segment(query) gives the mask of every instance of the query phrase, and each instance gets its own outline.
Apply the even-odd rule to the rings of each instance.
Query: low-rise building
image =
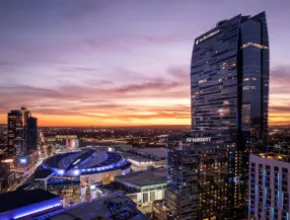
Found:
[[[128,152],[123,152],[124,157],[130,162],[131,162],[131,169],[134,171],[147,170],[149,166],[150,167],[153,167],[158,168],[167,166],[166,165],[166,158],[167,152],[165,148],[135,148]]]
[[[14,191],[2,194],[0,194],[0,219],[3,220],[27,220],[39,215],[50,212],[62,209],[62,198],[58,196],[48,192],[40,189],[28,191],[20,190]]]
[[[164,199],[166,191],[167,185],[166,169],[162,168],[160,169],[153,169],[145,171],[133,172],[123,176],[116,176],[114,184],[105,186],[99,186],[101,190],[105,191],[107,190],[106,194],[114,192],[122,192],[126,194],[129,198],[137,204],[139,209],[144,213],[152,213],[152,205],[154,201]]]
[[[45,219],[54,220],[90,220],[94,219],[99,220],[103,219],[104,220],[149,220],[149,218],[141,213],[137,208],[135,203],[133,202],[125,196],[121,194],[113,194],[113,195],[94,200],[90,202],[86,202],[63,210],[44,214],[32,219],[35,220],[41,220]]]

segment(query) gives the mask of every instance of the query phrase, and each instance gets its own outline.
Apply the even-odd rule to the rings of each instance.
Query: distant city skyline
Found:
[[[216,25],[216,21],[225,19],[241,13],[252,15],[266,10],[270,41],[270,105],[269,121],[270,125],[290,125],[290,89],[288,85],[290,70],[290,45],[287,41],[290,37],[289,24],[290,16],[288,12],[290,5],[288,0],[273,1],[269,0],[222,1],[181,1],[166,0],[130,1],[42,1],[29,0],[24,2],[8,1],[0,3],[0,95],[0,124],[6,124],[8,111],[24,106],[31,110],[38,119],[40,126],[126,126],[149,125],[190,125],[190,63],[194,38]]]

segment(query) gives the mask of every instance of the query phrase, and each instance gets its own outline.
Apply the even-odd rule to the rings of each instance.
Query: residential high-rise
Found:
[[[37,119],[32,117],[30,113],[26,108],[22,107],[21,110],[13,110],[8,113],[8,147],[4,157],[19,156],[26,156],[29,152],[36,150],[37,140]]]
[[[250,156],[249,177],[249,190],[248,213],[248,219],[259,219],[263,220],[270,219],[280,220],[289,219],[290,209],[289,203],[290,199],[289,194],[290,196],[290,159],[289,155],[285,155],[274,153],[264,153]]]
[[[17,156],[21,156],[22,154],[23,139],[22,134],[23,136],[23,131],[22,116],[21,111],[17,110],[13,110],[8,113],[8,148],[5,154],[6,157]]]
[[[199,157],[198,192],[198,215],[200,219],[221,219],[225,217],[243,218],[246,214],[247,206],[248,161],[250,152],[265,152],[267,147],[268,113],[269,73],[269,45],[265,11],[252,17],[239,15],[227,20],[222,20],[213,28],[195,39],[191,64],[191,96],[192,128],[190,146]],[[168,167],[171,167],[170,141],[168,147]],[[169,171],[169,183],[172,177]],[[179,211],[183,213],[184,209]]]

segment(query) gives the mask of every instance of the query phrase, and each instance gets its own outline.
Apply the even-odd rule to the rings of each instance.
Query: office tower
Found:
[[[27,155],[28,151],[27,153],[27,142],[28,132],[27,128],[28,118],[31,116],[29,111],[25,107],[21,107],[22,120],[23,130],[22,136],[23,142],[22,151],[22,155]]]
[[[231,217],[240,218],[234,213],[246,213],[247,201],[248,158],[250,152],[266,152],[268,123],[269,61],[269,46],[265,13],[263,12],[252,17],[239,15],[227,20],[222,20],[213,28],[195,39],[191,64],[191,99],[192,121],[192,132],[191,145],[199,157],[199,195],[198,212],[201,219],[214,218],[222,218],[227,215]],[[237,208],[238,212],[232,212]],[[168,159],[170,162],[170,153]]]
[[[22,116],[21,111],[17,110],[13,110],[8,113],[8,149],[6,154],[4,155],[8,157],[15,156],[20,156],[22,155],[23,137],[23,131]]]
[[[37,128],[37,118],[30,116],[27,120],[27,129],[26,127],[27,133],[26,143],[27,147],[27,153],[29,153],[34,152],[37,148],[38,131]]]
[[[198,219],[197,212],[198,177],[199,167],[199,163],[197,154],[194,148],[190,143],[186,142],[186,137],[182,135],[172,135],[168,137],[168,152],[167,167],[168,171],[167,182],[167,196],[166,200],[168,208],[168,219],[172,219],[193,220]]]
[[[256,219],[267,220],[265,219],[285,220],[289,219],[290,209],[289,203],[290,187],[290,159],[289,155],[285,155],[273,153],[262,153],[264,154],[251,155],[249,161],[250,164],[249,169],[249,184],[248,219]]]

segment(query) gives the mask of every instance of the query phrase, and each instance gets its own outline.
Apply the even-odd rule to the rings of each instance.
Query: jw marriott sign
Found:
[[[191,142],[195,143],[204,142],[210,142],[211,141],[211,137],[199,137],[197,138],[186,138],[186,142]]]

